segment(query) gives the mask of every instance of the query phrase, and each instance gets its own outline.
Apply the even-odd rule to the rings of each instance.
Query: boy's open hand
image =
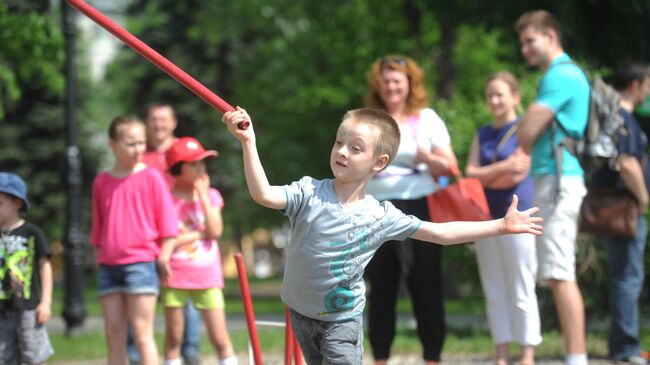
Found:
[[[228,112],[224,113],[222,117],[222,121],[227,127],[230,133],[234,136],[241,142],[246,142],[254,140],[254,134],[252,126],[252,122],[250,117],[244,109],[238,106],[235,111]],[[248,129],[241,129],[237,126],[242,122],[249,123]]]
[[[534,217],[531,215],[539,211],[539,207],[534,207],[522,212],[517,210],[518,200],[518,195],[513,195],[512,203],[503,219],[505,232],[508,233],[529,233],[541,236],[543,227],[537,223],[543,222],[543,217]]]

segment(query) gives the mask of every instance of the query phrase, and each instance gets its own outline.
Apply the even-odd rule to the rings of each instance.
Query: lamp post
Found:
[[[66,126],[66,169],[65,173],[67,189],[66,194],[66,220],[64,248],[64,307],[62,315],[66,325],[66,334],[70,334],[75,329],[81,326],[87,315],[85,307],[84,290],[84,264],[85,260],[84,243],[84,237],[81,227],[80,213],[81,209],[80,199],[82,183],[81,164],[79,149],[77,145],[77,134],[75,110],[76,106],[76,75],[74,62],[75,46],[75,32],[74,13],[65,1],[61,1],[61,9],[65,46],[65,65],[66,87],[64,110],[64,114]]]

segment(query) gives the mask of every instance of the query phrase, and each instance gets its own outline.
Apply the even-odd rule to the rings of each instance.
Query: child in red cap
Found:
[[[237,363],[226,326],[222,288],[224,284],[218,240],[223,232],[222,214],[223,200],[219,191],[211,187],[204,160],[219,155],[215,150],[207,150],[193,137],[183,137],[176,140],[166,154],[166,160],[170,173],[174,178],[172,193],[176,210],[178,215],[180,232],[177,238],[176,247],[170,258],[171,275],[162,285],[161,300],[165,308],[166,325],[165,346],[165,365],[181,365],[180,349],[183,335],[183,307],[190,297],[194,306],[202,312],[208,335],[218,356],[220,365],[233,365]]]

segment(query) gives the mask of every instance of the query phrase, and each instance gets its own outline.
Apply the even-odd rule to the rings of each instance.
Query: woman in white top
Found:
[[[393,116],[400,126],[401,140],[397,154],[389,166],[369,182],[367,191],[379,200],[389,200],[405,213],[414,215],[421,219],[430,220],[425,197],[438,189],[438,178],[449,174],[452,167],[456,165],[456,158],[451,147],[449,134],[444,123],[436,113],[428,107],[428,95],[423,83],[425,74],[412,58],[401,56],[387,56],[375,61],[368,75],[369,88],[366,98],[368,106],[384,110]],[[444,313],[441,263],[442,247],[414,240],[402,242],[387,242],[377,252],[366,269],[366,278],[369,284],[368,305],[369,338],[376,364],[386,364],[395,332],[396,313],[395,308],[401,275],[405,276],[417,323],[418,335],[422,344],[425,364],[430,365],[439,363],[446,332]]]

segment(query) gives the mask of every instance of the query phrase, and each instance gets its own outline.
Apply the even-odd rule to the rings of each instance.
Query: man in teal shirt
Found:
[[[522,55],[530,65],[546,72],[539,83],[536,100],[528,108],[522,119],[518,132],[519,141],[524,150],[531,153],[531,173],[535,182],[535,205],[539,206],[545,221],[545,231],[537,240],[539,266],[538,276],[541,282],[549,286],[553,294],[565,345],[566,356],[565,365],[583,365],[588,364],[586,350],[584,304],[576,279],[575,268],[577,221],[582,200],[586,192],[582,170],[576,158],[565,149],[561,149],[561,159],[557,159],[556,148],[567,132],[572,137],[582,137],[587,123],[590,90],[588,80],[581,70],[562,49],[560,26],[553,15],[546,11],[538,10],[523,14],[517,21],[515,26],[520,38]],[[553,120],[557,121],[562,127],[553,128]]]

